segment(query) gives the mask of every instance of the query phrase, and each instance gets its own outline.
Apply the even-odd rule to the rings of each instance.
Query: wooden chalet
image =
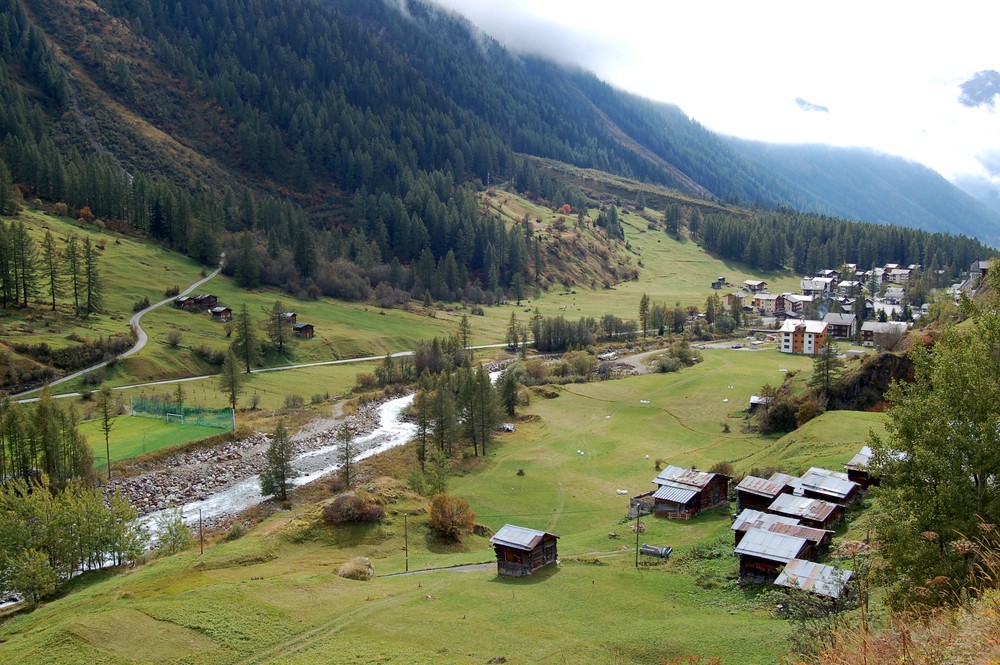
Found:
[[[193,298],[189,296],[179,296],[174,299],[174,307],[181,309],[195,309],[195,302]]]
[[[209,313],[216,319],[223,322],[229,322],[232,318],[232,312],[231,308],[224,306],[216,306],[209,309]]]
[[[665,468],[652,482],[659,487],[652,495],[654,504],[653,511],[655,515],[671,518],[688,519],[703,511],[722,506],[728,506],[729,477],[722,474],[686,469],[672,465]]]
[[[506,524],[490,539],[496,554],[498,575],[518,577],[530,575],[542,567],[557,561],[557,543],[558,535],[514,525]]]
[[[820,499],[815,499],[789,494],[780,494],[768,508],[768,512],[798,519],[806,526],[821,529],[829,529],[842,518],[845,510],[843,506]]]
[[[294,323],[293,329],[296,336],[305,339],[310,339],[314,337],[314,325],[307,323]]]
[[[200,294],[193,297],[196,308],[206,310],[216,307],[219,304],[217,296],[210,294]]]
[[[739,583],[755,583],[766,584],[773,583],[779,576],[785,566],[793,559],[815,559],[815,554],[811,545],[806,539],[772,532],[760,529],[749,529],[734,550],[734,555],[739,557]]]
[[[850,593],[849,582],[854,572],[826,565],[800,559],[792,559],[786,565],[774,583],[777,585],[800,590],[833,599],[838,599]]]
[[[297,313],[292,311],[288,312],[282,312],[280,315],[282,322],[294,326],[297,322]]]
[[[776,515],[752,509],[744,509],[738,513],[731,526],[734,533],[734,545],[738,545],[746,532],[752,529],[762,529],[767,530],[771,525],[779,523],[790,525],[798,525],[799,521],[793,518]]]
[[[845,466],[847,473],[849,479],[865,489],[873,485],[877,486],[880,483],[878,478],[870,474],[870,463],[873,452],[869,446],[863,446],[859,452],[853,456]]]
[[[857,483],[849,480],[847,474],[814,467],[801,477],[800,484],[802,495],[806,497],[824,500],[843,505],[850,505],[858,496],[862,487]]]
[[[766,511],[768,507],[779,494],[792,491],[785,484],[753,476],[747,476],[736,486],[737,502],[737,512],[747,509]]]

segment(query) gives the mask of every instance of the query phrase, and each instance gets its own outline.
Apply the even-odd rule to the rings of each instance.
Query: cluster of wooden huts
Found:
[[[816,562],[828,548],[833,534],[832,528],[842,519],[847,507],[857,499],[862,489],[861,485],[849,479],[848,474],[815,467],[799,477],[776,473],[767,478],[747,476],[736,486],[737,516],[732,526],[735,538],[734,556],[739,557],[739,580],[745,583],[774,583],[782,586],[799,588],[833,598],[840,598],[853,573]]]
[[[219,303],[217,296],[210,294],[201,294],[193,296],[179,296],[173,300],[175,308],[188,311],[203,312],[208,312],[214,318],[223,322],[231,321],[232,317],[232,309]]]
[[[218,321],[225,322],[231,321],[233,316],[232,309],[219,303],[217,296],[210,294],[200,294],[193,296],[179,296],[174,299],[175,308],[187,311],[198,312],[206,312]],[[293,312],[282,312],[282,320],[292,327],[295,335],[304,339],[310,339],[314,337],[315,332],[313,324],[297,322],[297,314]]]
[[[652,481],[658,488],[632,498],[630,512],[632,516],[636,514],[652,514],[673,519],[689,519],[706,510],[728,506],[729,498],[729,477],[723,474],[683,468],[669,464]]]

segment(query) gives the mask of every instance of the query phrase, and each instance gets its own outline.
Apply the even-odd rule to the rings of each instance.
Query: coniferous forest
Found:
[[[88,7],[47,0],[27,11],[15,0],[0,2],[0,187],[0,205],[10,212],[20,196],[58,202],[75,217],[85,210],[105,223],[145,234],[212,266],[225,251],[227,271],[243,286],[276,285],[299,295],[389,300],[411,296],[493,303],[513,284],[547,286],[559,278],[541,275],[533,259],[543,251],[528,224],[508,226],[479,203],[475,192],[502,182],[545,204],[587,215],[585,194],[526,156],[540,156],[687,191],[712,200],[757,206],[687,221],[691,235],[719,256],[765,270],[789,267],[799,272],[849,261],[864,266],[887,260],[920,263],[954,273],[990,252],[979,242],[962,237],[825,218],[773,207],[795,199],[794,187],[756,167],[674,107],[633,98],[582,72],[569,72],[537,58],[517,56],[475,31],[462,19],[413,1],[402,11],[383,2],[336,4],[317,1],[215,0],[195,6],[139,0],[104,0]],[[135,131],[109,118],[106,104],[94,96],[110,99],[143,119]],[[617,242],[616,209],[612,205],[593,214],[609,243]],[[154,128],[200,150],[201,160],[151,140]],[[645,140],[640,151],[620,134]]]

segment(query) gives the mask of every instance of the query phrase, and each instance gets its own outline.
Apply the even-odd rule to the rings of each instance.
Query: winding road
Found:
[[[168,297],[137,312],[130,318],[129,325],[131,330],[135,332],[137,339],[135,344],[128,350],[118,356],[116,360],[124,359],[142,350],[148,341],[148,336],[141,326],[140,321],[143,315],[165,304],[173,302],[176,297],[187,295],[219,274],[221,266],[205,277],[194,283],[177,296]],[[109,361],[105,361],[83,369],[51,382],[46,385],[52,387],[76,378],[107,365]],[[42,390],[42,388],[37,388],[16,394],[13,398],[20,398]],[[74,397],[80,393],[73,393]]]

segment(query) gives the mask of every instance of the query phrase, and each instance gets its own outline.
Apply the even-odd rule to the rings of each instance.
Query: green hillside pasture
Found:
[[[780,459],[793,475],[804,472],[811,466],[818,466],[840,471],[848,460],[867,443],[871,431],[884,438],[886,418],[885,414],[852,411],[831,411],[823,414],[740,461],[740,467],[755,467],[774,466],[774,460]]]
[[[582,316],[600,317],[607,312],[625,319],[637,319],[639,300],[644,292],[654,301],[672,306],[679,301],[682,306],[694,305],[704,309],[705,300],[714,292],[710,284],[720,275],[726,277],[736,290],[747,279],[762,279],[768,282],[770,292],[799,291],[799,277],[788,272],[772,273],[750,273],[743,266],[722,261],[711,256],[695,243],[686,239],[676,240],[661,230],[648,228],[650,222],[638,215],[622,208],[620,215],[629,249],[619,250],[633,255],[641,263],[639,280],[617,284],[609,289],[587,285],[574,285],[569,292],[558,285],[522,302],[521,310],[538,308],[546,316],[562,315],[574,320]],[[553,224],[559,215],[546,208],[505,191],[504,196],[509,202],[508,221],[512,223],[517,215],[527,211],[532,219],[541,219],[544,225]],[[514,306],[511,302],[507,307],[486,307],[487,319],[501,319],[491,326],[503,334]],[[530,313],[518,310],[518,319],[526,320]],[[589,210],[590,219],[596,219],[599,210]],[[662,218],[661,213],[646,212]]]
[[[817,463],[834,468],[855,452],[845,441],[864,424],[879,422],[872,414],[828,414],[782,440],[739,431],[739,411],[762,383],[780,381],[780,369],[807,369],[811,360],[768,352],[709,349],[703,363],[674,374],[655,374],[610,382],[565,386],[551,400],[535,396],[516,432],[501,436],[487,455],[450,482],[449,493],[469,499],[479,522],[495,530],[508,521],[558,533],[561,566],[520,581],[500,581],[492,569],[385,577],[404,568],[402,512],[409,512],[409,569],[493,560],[487,538],[471,536],[460,546],[446,546],[428,535],[425,511],[406,499],[387,505],[388,519],[380,525],[337,529],[317,524],[318,509],[308,506],[277,514],[240,541],[213,546],[203,557],[184,555],[153,563],[127,575],[100,580],[0,627],[0,639],[13,659],[29,656],[37,663],[128,662],[136,658],[134,642],[111,629],[127,613],[138,613],[137,631],[159,634],[157,663],[322,663],[331,662],[481,663],[501,654],[511,662],[665,662],[687,655],[719,656],[727,663],[778,662],[785,650],[789,624],[772,618],[752,592],[735,586],[728,515],[713,512],[685,522],[646,518],[642,542],[674,546],[676,554],[665,564],[634,570],[634,534],[622,520],[629,500],[615,490],[650,491],[657,461],[705,468],[718,461],[735,460],[739,468],[766,464],[794,470]],[[344,581],[333,574],[342,562],[359,555],[371,557],[379,577],[368,583]],[[730,434],[722,431],[721,422],[731,422]]]
[[[659,663],[690,654],[719,655],[728,663],[776,662],[783,652],[787,626],[751,604],[741,592],[702,589],[692,584],[695,565],[673,561],[658,567],[636,571],[628,562],[588,563],[569,561],[524,580],[499,580],[492,569],[382,578],[366,583],[340,579],[333,573],[345,556],[364,551],[364,547],[341,551],[312,543],[293,545],[274,533],[211,547],[202,558],[193,553],[159,561],[128,574],[91,583],[72,595],[0,626],[6,657],[41,664],[103,663],[108,665],[140,662],[201,664],[266,663],[317,665],[333,662],[384,663],[482,663],[501,655],[511,662]],[[120,630],[126,619],[130,630]]]
[[[116,461],[133,458],[149,452],[187,443],[223,433],[222,429],[198,425],[171,423],[158,419],[135,416],[120,416],[115,419],[109,438],[112,459]],[[106,467],[106,449],[100,421],[96,419],[81,422],[79,429],[86,437],[94,458],[94,466],[101,468]]]
[[[90,225],[32,210],[24,210],[18,219],[24,222],[39,249],[47,229],[51,231],[61,252],[69,236],[90,237],[93,245],[104,244],[104,249],[99,251],[99,269],[104,288],[104,313],[92,315],[85,320],[72,317],[71,295],[67,294],[57,299],[57,314],[46,307],[47,292],[40,288],[35,309],[2,312],[3,340],[22,341],[35,344],[44,342],[57,349],[76,343],[66,338],[71,334],[92,338],[129,331],[128,320],[132,314],[134,303],[148,297],[152,303],[163,299],[166,286],[175,283],[185,286],[199,279],[202,267],[192,260],[158,246]]]

